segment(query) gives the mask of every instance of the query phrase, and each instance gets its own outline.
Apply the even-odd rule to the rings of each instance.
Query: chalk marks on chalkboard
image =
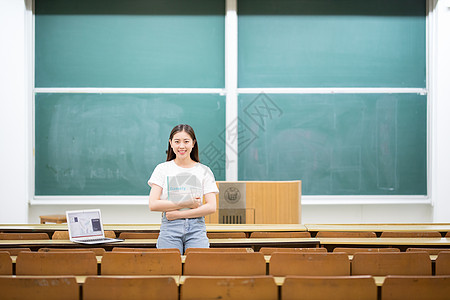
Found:
[[[307,195],[419,195],[426,194],[426,96],[416,94],[338,95],[318,95],[268,94],[284,114],[265,123],[265,127],[256,131],[258,138],[241,154],[239,162],[239,180],[302,180],[302,194]],[[244,122],[253,122],[243,110],[253,100],[252,95],[240,96],[240,114]]]
[[[393,191],[397,189],[398,186],[397,173],[397,101],[393,96],[386,96],[383,98],[378,100],[376,104],[376,140],[377,188],[384,190]]]
[[[225,100],[223,96],[192,94],[188,95],[168,94],[143,95],[137,94],[50,94],[39,93],[36,97],[36,195],[147,195],[149,189],[147,182],[149,175],[156,165],[165,159],[165,152],[167,145],[168,134],[175,124],[184,123],[192,124],[200,141],[206,145],[210,142],[215,130],[224,123],[225,112],[223,104]],[[225,146],[217,142],[216,147],[222,150]],[[215,174],[218,179],[224,178]],[[222,168],[225,162],[221,162]]]
[[[360,145],[356,145],[352,146],[334,147],[332,149],[330,175],[331,173],[331,191],[338,192],[356,193],[361,191],[362,179],[362,160],[361,155],[362,149]]]

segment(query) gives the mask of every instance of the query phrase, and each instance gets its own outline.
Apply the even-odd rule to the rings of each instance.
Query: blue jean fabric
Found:
[[[163,213],[159,236],[157,242],[157,248],[178,248],[183,255],[187,248],[209,248],[209,241],[206,234],[206,227],[204,217],[184,219],[179,219],[170,221],[166,219],[165,213]]]

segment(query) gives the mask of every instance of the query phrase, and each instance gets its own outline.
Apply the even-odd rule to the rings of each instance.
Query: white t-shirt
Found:
[[[219,193],[213,173],[210,168],[198,162],[194,167],[188,168],[179,167],[173,160],[161,163],[156,167],[147,183],[151,186],[155,184],[162,187],[162,194],[160,199],[165,200],[179,201],[191,197],[191,189],[202,189],[202,194],[215,193]]]

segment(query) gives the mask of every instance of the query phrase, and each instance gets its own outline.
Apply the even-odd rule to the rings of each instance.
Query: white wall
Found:
[[[61,213],[68,209],[90,208],[95,206],[53,205],[27,205],[31,195],[28,195],[28,173],[29,168],[28,155],[31,151],[30,104],[27,99],[26,87],[27,87],[26,55],[25,4],[19,0],[0,0],[0,63],[0,223],[39,223],[39,215]],[[448,56],[450,52],[450,0],[439,0],[436,11],[438,15],[437,27],[438,49],[433,58],[437,67],[435,80],[436,93],[433,97],[432,110],[433,119],[430,124],[432,132],[431,151],[432,162],[431,167],[432,181],[430,193],[434,205],[424,204],[400,204],[314,205],[310,204],[302,206],[302,223],[349,223],[450,222],[450,138],[450,74],[450,60]],[[94,205],[101,209],[105,223],[160,223],[159,213],[150,213],[146,204],[136,205]]]
[[[23,1],[9,0],[0,0],[0,128],[0,223],[28,223],[27,188],[27,159],[26,150],[28,137],[27,132],[27,106],[25,94],[26,81],[25,74],[25,17],[25,6]]]
[[[450,222],[450,120],[450,0],[439,0],[437,6],[437,17],[438,23],[437,34],[438,46],[437,50],[436,73],[436,95],[435,116],[433,124],[435,127],[435,138],[434,145],[437,146],[433,149],[434,161],[432,166],[434,169],[433,173],[434,177],[433,180],[434,184],[432,192],[432,196],[434,205],[434,216],[433,220],[436,222]]]

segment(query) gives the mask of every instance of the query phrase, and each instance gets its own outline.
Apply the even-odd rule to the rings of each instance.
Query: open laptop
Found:
[[[90,210],[66,211],[66,214],[69,232],[70,239],[72,242],[86,244],[96,244],[116,242],[123,241],[122,239],[118,239],[106,238],[104,234],[103,225],[101,217],[100,209],[92,209]]]

